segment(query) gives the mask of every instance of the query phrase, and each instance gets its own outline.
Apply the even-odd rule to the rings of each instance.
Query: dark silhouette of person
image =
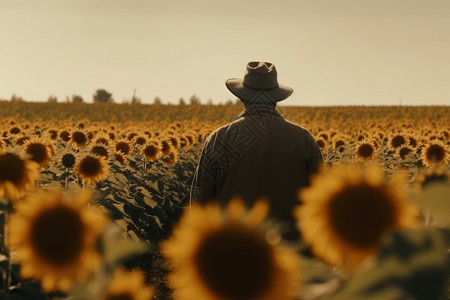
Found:
[[[205,142],[193,179],[190,191],[190,204],[217,201],[224,207],[235,196],[242,198],[247,207],[251,207],[260,198],[268,199],[270,206],[270,217],[274,219],[281,225],[282,236],[286,240],[298,240],[300,236],[293,215],[293,208],[300,203],[298,196],[299,189],[309,185],[310,176],[317,172],[322,160],[321,152],[314,138],[308,130],[283,118],[276,108],[276,103],[289,97],[294,89],[278,84],[276,66],[270,62],[254,62],[247,63],[246,72],[243,79],[233,78],[226,81],[227,88],[244,103],[245,109],[234,121],[217,129],[210,134]]]

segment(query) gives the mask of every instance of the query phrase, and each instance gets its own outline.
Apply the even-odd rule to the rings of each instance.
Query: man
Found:
[[[203,148],[197,169],[194,175],[190,193],[191,204],[196,202],[203,203],[217,200],[224,207],[231,198],[237,196],[243,199],[249,208],[257,199],[266,198],[270,204],[270,216],[283,225],[282,232],[285,239],[297,240],[299,235],[291,209],[299,203],[298,190],[309,184],[310,175],[318,171],[322,158],[318,145],[308,130],[284,119],[276,109],[276,103],[289,97],[294,92],[291,88],[278,84],[276,67],[270,62],[251,62],[247,64],[246,72],[243,79],[233,78],[226,81],[227,88],[244,103],[245,109],[234,121],[215,130],[207,139]]]

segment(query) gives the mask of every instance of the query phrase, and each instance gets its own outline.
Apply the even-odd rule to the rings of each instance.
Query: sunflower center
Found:
[[[152,145],[150,145],[144,148],[144,153],[146,157],[150,157],[151,158],[155,156],[156,156],[158,150],[156,146]]]
[[[401,136],[403,135],[398,135],[393,137],[391,143],[394,148],[397,148],[401,146],[406,143],[405,137]]]
[[[382,190],[366,185],[360,185],[347,188],[335,195],[330,204],[330,219],[333,230],[347,243],[355,247],[364,249],[373,247],[377,245],[385,231],[392,227],[395,221],[395,213],[393,205],[391,204],[392,200]]]
[[[168,155],[171,149],[169,148],[171,148],[169,143],[166,141],[162,141],[161,147],[161,151],[162,151],[164,155]]]
[[[146,139],[143,137],[138,137],[135,142],[137,143],[135,144],[142,145],[146,143]]]
[[[31,143],[33,144],[29,144],[26,148],[26,153],[31,155],[31,160],[32,160],[38,163],[41,163],[48,159],[47,149],[45,145],[38,143]]]
[[[75,156],[72,154],[68,153],[63,155],[61,160],[63,165],[67,168],[71,168],[75,163]]]
[[[123,142],[120,142],[116,144],[116,150],[119,151],[120,151],[127,155],[130,151],[130,147],[127,143]]]
[[[93,176],[99,173],[101,169],[101,165],[98,159],[94,157],[88,156],[81,161],[80,168],[82,174],[89,176]]]
[[[405,159],[406,155],[407,155],[412,152],[412,149],[405,147],[404,147],[399,150],[399,154],[401,158],[401,159]]]
[[[31,232],[31,239],[33,247],[37,254],[44,260],[49,263],[57,266],[61,266],[73,262],[79,255],[83,247],[83,224],[78,213],[70,208],[59,206],[44,212],[38,216],[33,225]]]
[[[29,137],[25,136],[23,137],[22,137],[18,139],[17,138],[16,145],[24,145],[25,142],[30,139]]]
[[[24,177],[25,173],[25,163],[21,158],[14,154],[10,153],[5,153],[7,154],[0,155],[0,182],[9,181],[16,185],[20,183]]]
[[[105,299],[106,300],[132,300],[134,299],[133,295],[131,295],[128,293],[121,293],[119,294],[107,295]]]
[[[251,299],[255,298],[267,290],[274,275],[274,260],[272,250],[262,237],[254,233],[238,228],[227,228],[211,234],[201,243],[195,258],[195,261],[200,277],[211,290],[222,298],[231,299]]]
[[[102,146],[95,146],[91,149],[91,153],[98,155],[103,156],[107,158],[108,156],[108,152],[106,148]]]
[[[429,161],[434,162],[440,162],[444,159],[445,155],[445,151],[443,147],[435,144],[436,145],[433,145],[429,146],[426,152],[426,156]]]
[[[60,133],[60,137],[61,137],[63,141],[68,142],[70,139],[70,133],[67,131],[63,131]]]
[[[72,139],[76,144],[81,145],[82,145],[87,142],[87,138],[85,134],[79,131],[77,131],[72,133]]]
[[[358,154],[359,156],[364,158],[368,158],[372,157],[373,153],[374,153],[374,149],[372,145],[368,144],[361,144],[358,148]]]

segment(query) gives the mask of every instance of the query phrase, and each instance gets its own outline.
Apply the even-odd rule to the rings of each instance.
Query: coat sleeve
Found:
[[[319,168],[323,161],[323,159],[322,154],[319,147],[317,143],[312,135],[310,135],[309,138],[309,160],[307,164],[307,176],[308,186],[310,183],[311,176],[319,171]]]
[[[212,135],[206,141],[203,147],[197,167],[194,173],[193,180],[190,189],[189,197],[190,201],[190,205],[197,203],[205,203],[215,198],[216,185],[216,181],[211,164],[212,161],[211,154],[213,151],[214,143],[211,143]]]

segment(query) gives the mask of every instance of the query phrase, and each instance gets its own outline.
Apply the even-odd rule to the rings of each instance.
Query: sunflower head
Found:
[[[439,183],[445,183],[450,184],[450,171],[445,168],[445,167],[437,165],[433,165],[427,168],[419,173],[414,182],[414,186],[416,190],[421,191],[428,186],[432,184]]]
[[[74,169],[74,173],[84,182],[90,184],[94,184],[103,180],[107,178],[109,174],[109,168],[108,164],[103,156],[99,156],[91,154],[88,154],[81,158],[77,161]]]
[[[14,152],[4,151],[0,151],[0,197],[4,197],[11,201],[15,201],[21,197],[29,190],[33,187],[39,176],[39,165],[33,161],[24,159],[21,155]]]
[[[161,153],[160,146],[156,143],[149,143],[143,146],[141,153],[148,161],[154,161],[160,157]]]
[[[87,135],[84,131],[80,130],[73,130],[70,135],[71,139],[70,140],[73,146],[78,149],[83,147],[87,145],[89,141],[89,139]]]
[[[59,135],[60,139],[64,141],[65,142],[69,142],[71,140],[71,136],[69,131],[67,130],[63,130],[59,132]]]
[[[450,160],[450,151],[448,146],[438,140],[434,140],[425,145],[422,149],[421,158],[422,161],[425,166],[428,167],[434,164],[443,165],[447,164]]]
[[[315,254],[331,264],[341,266],[350,270],[354,270],[367,258],[373,255],[378,249],[385,234],[395,229],[414,227],[418,225],[418,211],[417,207],[409,203],[403,190],[403,178],[398,177],[387,183],[381,168],[371,165],[364,170],[357,166],[329,169],[326,173],[322,172],[314,177],[311,186],[301,190],[299,197],[303,201],[295,213],[298,220],[298,224],[305,241],[309,244]]]
[[[407,137],[404,135],[400,133],[396,134],[393,134],[390,139],[389,142],[389,146],[392,150],[396,150],[398,148],[406,144],[407,142]]]
[[[172,152],[173,146],[170,140],[166,139],[163,139],[161,142],[161,149],[162,155],[167,156]]]
[[[369,160],[374,158],[375,157],[376,149],[372,141],[363,140],[358,143],[356,147],[355,153],[355,157],[359,159],[365,160]]]
[[[118,140],[115,145],[115,149],[116,151],[120,151],[125,155],[129,155],[131,152],[132,148],[130,142],[127,140]]]
[[[50,159],[52,154],[51,149],[48,144],[48,141],[45,140],[41,138],[32,138],[27,140],[24,144],[24,149],[25,154],[29,156],[31,160],[36,162],[41,167],[45,167]]]
[[[409,145],[405,145],[398,148],[397,153],[403,161],[408,155],[415,153],[414,149],[410,146]]]
[[[163,244],[162,251],[175,265],[175,271],[170,275],[169,280],[180,299],[204,299],[208,300],[229,299],[294,299],[299,289],[299,263],[298,258],[291,250],[280,244],[274,245],[270,243],[261,229],[261,225],[268,212],[268,206],[266,202],[256,202],[252,209],[247,213],[242,201],[234,199],[230,203],[226,211],[221,210],[218,204],[214,203],[204,207],[200,206],[194,206],[189,213],[184,215],[174,233],[173,239],[167,241]]]
[[[74,282],[85,280],[91,272],[100,265],[100,257],[97,247],[98,238],[102,235],[107,220],[103,212],[93,206],[89,207],[88,203],[92,197],[92,192],[87,190],[82,191],[69,198],[59,190],[53,188],[46,191],[42,190],[30,195],[17,205],[15,213],[11,215],[7,227],[9,238],[9,248],[15,253],[14,259],[21,264],[21,277],[26,278],[33,278],[41,281],[42,287],[45,291],[60,290],[66,291]]]

